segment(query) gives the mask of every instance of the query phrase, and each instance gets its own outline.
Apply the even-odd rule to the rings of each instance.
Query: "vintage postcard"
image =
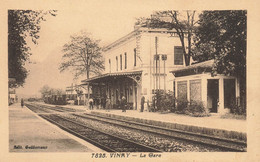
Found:
[[[257,26],[259,22],[256,1],[165,1],[149,0],[139,1],[102,1],[55,1],[46,1],[4,2],[1,8],[1,50],[1,105],[1,156],[4,161],[168,161],[259,161],[259,115],[257,93],[259,86],[258,57],[256,45],[259,41]]]

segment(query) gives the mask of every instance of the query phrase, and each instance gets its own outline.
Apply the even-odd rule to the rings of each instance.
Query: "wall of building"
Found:
[[[183,61],[183,65],[174,65],[174,46],[181,46],[180,42],[179,37],[175,36],[176,37],[171,37],[169,33],[154,33],[142,32],[140,38],[140,51],[141,63],[143,71],[143,75],[142,86],[143,92],[147,92],[148,93],[143,93],[151,102],[152,98],[152,94],[151,94],[153,89],[156,89],[156,64],[154,60],[154,56],[156,53],[156,36],[157,38],[157,54],[163,54],[167,55],[167,59],[164,63],[160,55],[160,64],[158,60],[157,65],[157,74],[159,74],[159,70],[161,75],[157,77],[157,88],[169,90],[173,91],[173,81],[174,77],[169,71],[176,69],[174,68],[179,68],[185,66]],[[164,65],[165,62],[165,67]]]
[[[136,66],[134,66],[134,49],[136,49],[136,37],[132,37],[132,38],[125,42],[105,52],[104,51],[105,63],[105,73],[110,73],[123,71],[127,71],[136,69],[140,68],[140,61],[137,57],[136,62]],[[125,68],[125,52],[127,55],[127,68]],[[122,55],[122,71],[120,68],[120,55]],[[117,69],[116,56],[118,59],[118,71]],[[111,61],[111,69],[109,63],[109,62],[109,58]]]
[[[233,95],[235,95],[235,97],[239,97],[239,85],[238,81],[235,77],[229,76],[219,75],[212,77],[210,73],[207,73],[203,74],[199,74],[180,77],[176,77],[175,80],[175,88],[176,86],[175,93],[175,97],[178,98],[184,97],[185,98],[189,101],[195,100],[200,101],[202,101],[207,108],[211,108],[212,103],[212,99],[208,95],[208,81],[213,79],[218,81],[218,88],[217,86],[218,92],[218,108],[217,112],[220,113],[224,113],[229,112],[229,108],[224,106],[225,99],[224,98],[224,90],[225,92],[224,84],[225,80],[234,79],[235,81],[235,91]],[[229,100],[227,101],[226,99],[226,102],[230,102]]]
[[[110,73],[127,71],[136,70],[142,70],[142,77],[141,84],[137,86],[138,92],[138,101],[137,105],[139,109],[139,97],[145,96],[146,100],[152,101],[152,90],[156,88],[156,77],[157,79],[157,88],[173,91],[173,84],[174,76],[168,72],[184,66],[184,56],[182,65],[174,65],[174,46],[181,46],[181,43],[177,35],[173,36],[165,31],[163,32],[156,32],[158,31],[149,32],[141,29],[139,34],[136,35],[134,34],[122,42],[104,52],[105,62],[105,73]],[[159,70],[161,75],[157,77],[155,76],[156,72],[155,67],[154,56],[156,53],[156,48],[155,41],[157,36],[157,54],[162,54],[167,55],[167,59],[165,62],[161,60],[161,55],[160,58],[160,67],[159,62],[157,67],[158,71],[157,74],[159,74]],[[125,68],[125,52],[127,55],[127,68]],[[134,64],[135,55],[134,49],[136,49],[136,67]],[[120,59],[120,55],[122,55],[122,71],[120,67],[121,66]],[[116,61],[116,57],[118,58]]]

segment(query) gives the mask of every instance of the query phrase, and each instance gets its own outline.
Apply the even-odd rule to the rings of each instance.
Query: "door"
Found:
[[[116,95],[115,100],[116,98],[116,104],[119,104],[118,100],[119,102],[119,100],[118,96],[119,98],[118,91],[116,88]]]
[[[210,112],[213,113],[217,113],[219,97],[219,80],[217,79],[208,79],[207,86],[207,105],[209,109]]]
[[[227,108],[233,108],[231,107],[235,105],[236,98],[235,93],[236,93],[235,88],[235,79],[224,79],[224,107]]]

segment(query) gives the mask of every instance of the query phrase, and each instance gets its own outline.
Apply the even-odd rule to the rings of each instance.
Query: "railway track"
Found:
[[[44,114],[40,114],[41,117],[56,125],[62,129],[67,131],[93,144],[106,151],[111,152],[161,152],[161,150],[160,150],[143,145],[114,135],[95,129],[88,127],[87,126],[73,120],[59,116],[55,114],[49,114],[51,115]]]
[[[67,108],[59,106],[54,106],[56,107],[51,106],[41,105],[37,104],[37,106],[43,109],[48,109],[53,111],[64,112],[76,112],[77,110],[71,108]]]
[[[36,113],[48,113],[53,112],[47,109],[43,109],[41,108],[37,105],[29,104],[27,103],[24,105],[32,111]]]
[[[145,124],[129,121],[116,119],[92,114],[87,114],[85,113],[84,115],[76,114],[72,114],[75,116],[79,118],[89,119],[99,121],[105,123],[109,123],[117,126],[124,127],[137,130],[155,134],[162,136],[178,139],[188,141],[192,143],[196,143],[209,146],[209,147],[218,148],[224,151],[237,152],[245,152],[247,146],[246,142],[236,140],[219,138],[217,137],[199,134],[195,133],[187,132],[175,129],[171,129]]]
[[[29,103],[25,104],[26,106],[34,112],[37,113],[45,113],[60,112],[76,112],[80,110],[76,110],[71,108],[67,108],[59,106],[55,106],[55,107],[43,105],[33,103],[27,104]]]

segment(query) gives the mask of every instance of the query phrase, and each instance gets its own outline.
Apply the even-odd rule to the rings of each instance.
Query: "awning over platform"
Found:
[[[84,83],[80,84],[83,85],[90,83],[88,82],[93,82],[97,81],[97,82],[102,80],[107,79],[111,77],[124,76],[139,75],[137,74],[141,75],[142,74],[142,70],[137,70],[139,71],[127,71],[121,72],[107,73],[97,76],[84,80],[80,81]]]

